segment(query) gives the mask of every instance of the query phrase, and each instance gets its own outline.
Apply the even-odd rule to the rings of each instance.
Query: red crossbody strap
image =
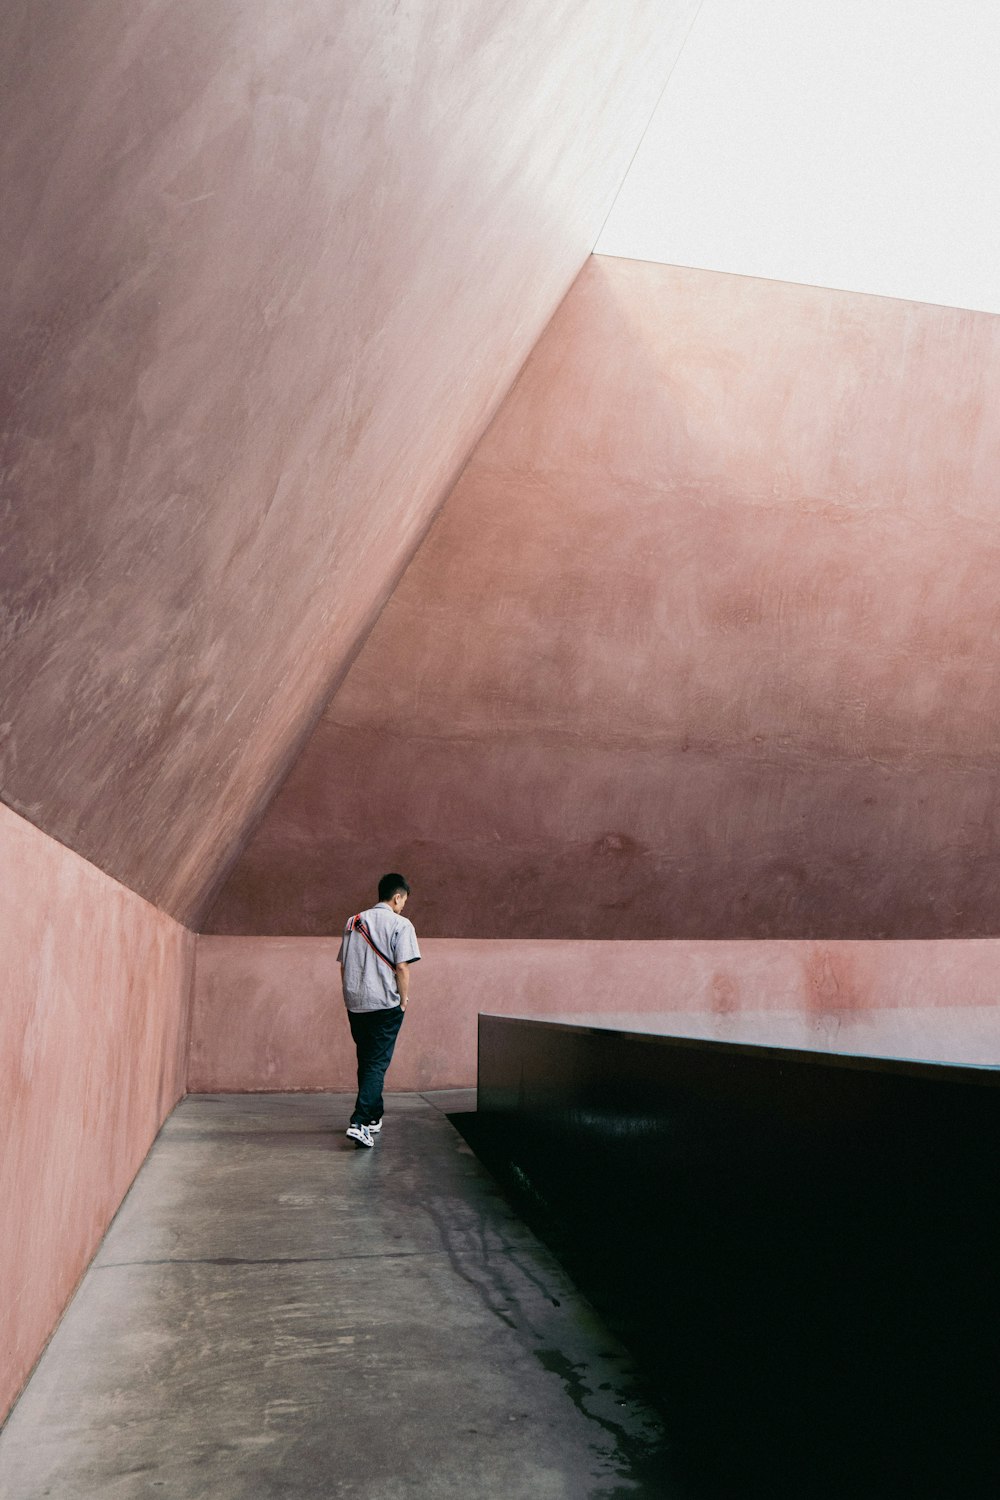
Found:
[[[372,950],[383,962],[395,972],[396,967],[392,960],[376,945],[370,931],[360,913],[352,917],[348,925],[349,932],[357,931]]]

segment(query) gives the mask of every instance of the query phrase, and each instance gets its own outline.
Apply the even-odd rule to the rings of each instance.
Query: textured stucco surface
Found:
[[[419,896],[423,932],[435,936],[629,938],[910,938],[989,935],[1000,931],[1000,794],[998,790],[1000,474],[1000,319],[988,315],[595,256],[554,318],[224,889],[206,927],[215,932],[320,933],[363,898],[379,869],[403,868]]]
[[[9,811],[0,807],[0,1205],[0,1420],[28,1374],[165,1117],[184,1091],[190,988],[195,942],[193,934]]]
[[[721,941],[717,942],[592,942],[422,939],[424,958],[412,971],[412,995],[387,1083],[396,1090],[468,1087],[475,1084],[478,1012],[556,1017],[695,1036],[840,1052],[1000,1065],[1000,944],[995,940],[904,942]],[[198,937],[189,1079],[191,1091],[354,1089],[354,1052],[340,994],[336,939]]]
[[[0,386],[4,401],[0,554],[0,696],[0,789],[7,805],[168,911],[190,921],[358,646],[477,437],[590,249],[696,6],[693,0],[516,0],[498,7],[467,0],[353,0],[333,6],[318,0],[208,0],[194,8],[159,0],[60,0],[44,6],[16,4],[6,19],[0,111]]]

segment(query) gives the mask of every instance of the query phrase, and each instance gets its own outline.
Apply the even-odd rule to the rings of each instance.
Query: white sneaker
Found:
[[[368,1127],[367,1127],[372,1135],[378,1134],[381,1131],[383,1122],[381,1117],[377,1121],[369,1122]]]
[[[371,1148],[373,1145],[372,1135],[369,1126],[362,1124],[351,1124],[346,1131],[346,1135],[355,1141],[361,1146]]]

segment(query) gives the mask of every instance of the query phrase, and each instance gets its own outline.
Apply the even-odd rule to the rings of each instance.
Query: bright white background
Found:
[[[596,248],[601,253],[1000,312],[1000,0],[705,0]]]

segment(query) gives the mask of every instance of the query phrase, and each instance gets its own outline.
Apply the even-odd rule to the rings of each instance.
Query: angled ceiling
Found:
[[[23,5],[7,22],[0,130],[3,449],[0,782],[5,803],[168,911],[192,920],[355,654],[474,443],[591,248],[696,9],[698,0],[513,0],[499,8],[472,0],[356,1],[331,7],[325,0],[208,0],[194,8],[162,0],[66,0],[43,7]]]

